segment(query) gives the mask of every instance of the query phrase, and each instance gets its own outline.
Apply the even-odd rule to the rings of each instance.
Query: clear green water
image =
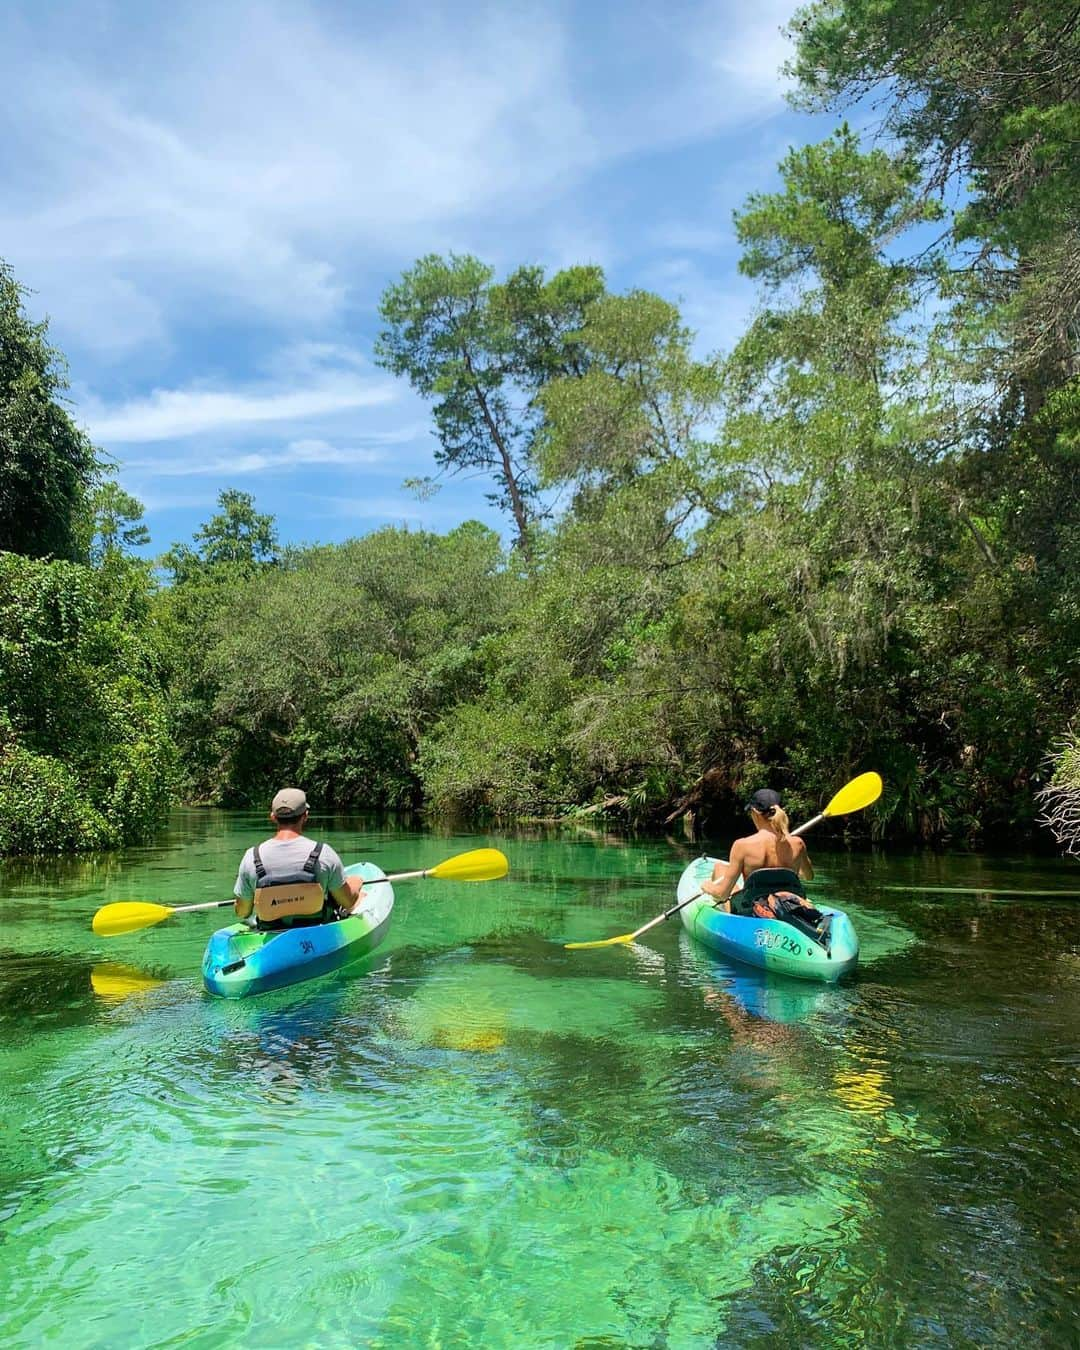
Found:
[[[860,976],[840,988],[793,984],[712,959],[672,922],[635,947],[568,953],[559,944],[627,931],[667,907],[689,849],[598,835],[480,837],[344,827],[327,832],[348,862],[367,856],[391,871],[432,864],[462,849],[494,842],[512,859],[508,880],[477,885],[401,883],[390,938],[367,963],[311,984],[235,1004],[202,993],[198,965],[214,917],[194,915],[107,943],[89,930],[95,907],[122,898],[191,903],[228,894],[240,850],[262,835],[257,816],[183,812],[157,846],[103,862],[8,863],[0,871],[3,932],[0,966],[0,1340],[18,1346],[883,1346],[1076,1344],[1080,909],[1080,868],[1048,860],[849,855],[814,849],[825,895],[851,912],[864,944]],[[1049,896],[991,899],[979,887],[1048,890]],[[976,893],[942,896],[910,887],[972,886]]]

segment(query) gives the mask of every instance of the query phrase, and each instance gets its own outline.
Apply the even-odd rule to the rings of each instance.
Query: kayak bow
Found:
[[[310,979],[336,969],[372,952],[387,934],[394,902],[393,885],[381,884],[368,891],[360,912],[335,922],[264,932],[260,932],[240,922],[214,932],[203,955],[202,971],[204,984],[209,993],[228,998],[240,998]],[[373,863],[360,863],[345,868],[346,875],[362,875],[366,882],[383,878],[386,874]]]

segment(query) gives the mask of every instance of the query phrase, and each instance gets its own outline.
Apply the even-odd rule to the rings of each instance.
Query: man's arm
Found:
[[[250,877],[245,864],[249,861],[246,853],[241,862],[234,888],[234,909],[238,919],[245,920],[252,914],[254,907],[254,872],[253,867]]]
[[[341,860],[335,851],[327,846],[323,852],[322,857],[326,865],[324,880],[328,894],[341,911],[351,912],[365,894],[362,876],[346,874]]]
[[[340,909],[351,911],[365,894],[363,887],[363,878],[359,876],[345,875],[343,879],[343,884],[329,891],[330,895]]]

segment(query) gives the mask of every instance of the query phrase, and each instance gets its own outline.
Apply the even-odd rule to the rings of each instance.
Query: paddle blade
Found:
[[[629,933],[603,940],[584,942],[576,942],[564,944],[565,948],[575,950],[606,947],[611,945],[628,944],[633,941],[636,933]]]
[[[115,962],[96,963],[91,970],[91,984],[94,994],[106,1001],[115,1002],[120,1001],[134,994],[143,993],[160,985],[162,981],[135,968]]]
[[[110,937],[136,931],[160,923],[171,915],[173,911],[170,907],[146,902],[116,902],[104,906],[95,913],[92,922],[93,931],[100,936]]]
[[[501,878],[507,874],[509,865],[506,856],[498,849],[484,848],[463,853],[444,861],[433,868],[427,870],[427,875],[441,879],[464,881],[481,881]]]
[[[877,800],[881,795],[883,784],[880,775],[875,772],[867,772],[853,779],[837,792],[825,808],[822,814],[826,817],[840,816],[862,810]]]

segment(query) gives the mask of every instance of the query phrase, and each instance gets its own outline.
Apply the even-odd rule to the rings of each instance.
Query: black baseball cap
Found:
[[[771,815],[774,809],[781,805],[780,795],[775,790],[764,788],[756,791],[751,795],[747,804],[747,810],[754,810],[767,817]]]

